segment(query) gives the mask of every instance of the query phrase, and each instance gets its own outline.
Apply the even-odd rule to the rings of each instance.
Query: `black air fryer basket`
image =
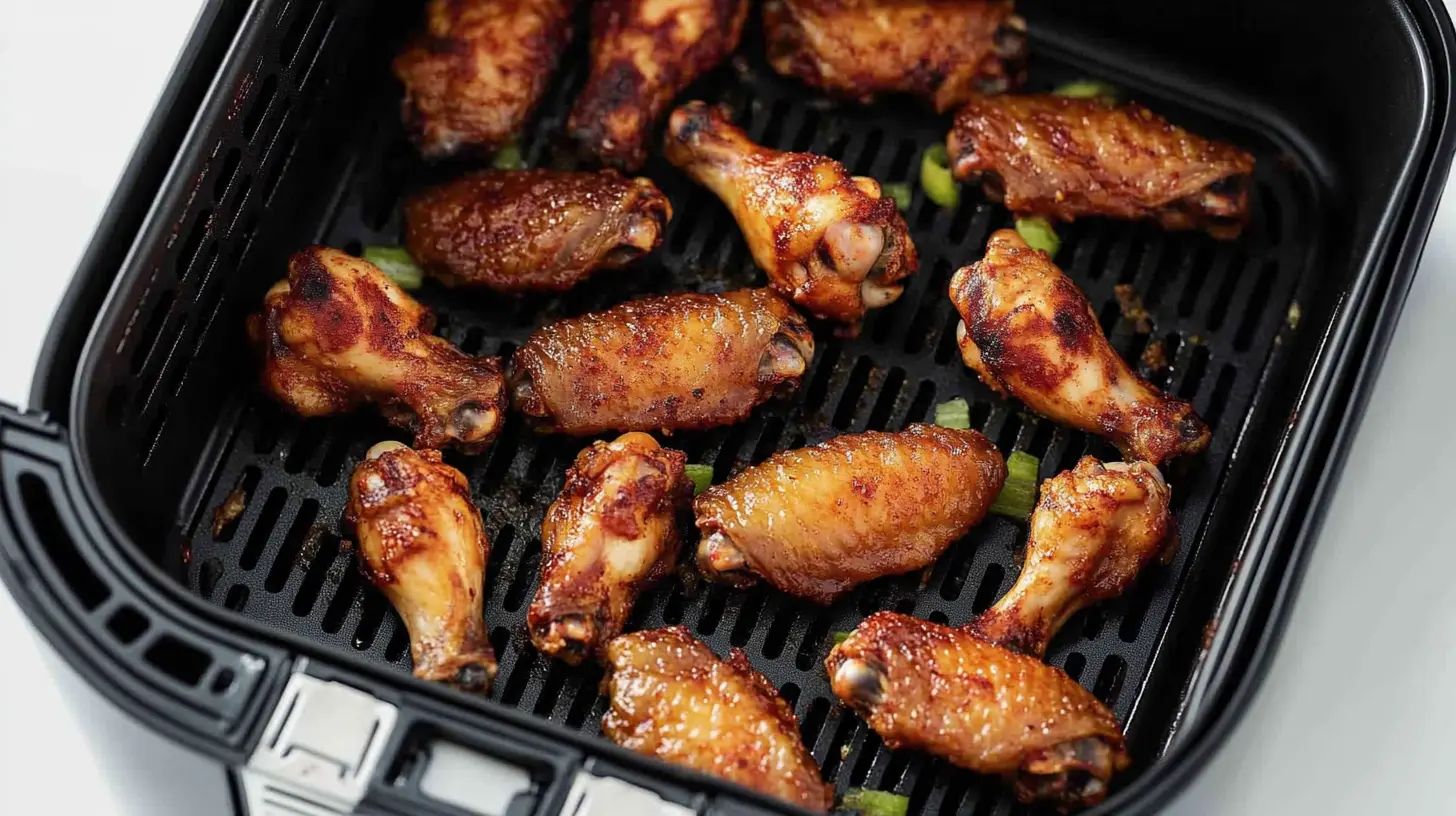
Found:
[[[0,423],[0,573],[59,658],[56,668],[141,812],[508,814],[777,813],[785,806],[742,788],[628,753],[600,738],[600,669],[572,669],[536,654],[522,629],[540,558],[539,525],[581,440],[534,436],[514,416],[487,455],[446,457],[467,475],[492,539],[485,616],[501,669],[488,700],[413,679],[406,631],[384,598],[363,580],[340,526],[347,475],[372,443],[399,435],[371,413],[301,422],[262,396],[242,323],[300,246],[399,243],[401,193],[462,169],[423,165],[403,137],[389,59],[422,15],[418,4],[216,0],[208,5],[52,329],[27,412],[6,410]],[[1145,812],[1166,802],[1205,761],[1246,705],[1276,643],[1308,551],[1415,268],[1451,158],[1451,25],[1436,0],[1163,3],[1158,0],[1021,0],[1032,34],[1031,90],[1086,76],[1106,79],[1176,122],[1246,147],[1258,157],[1251,228],[1233,244],[1141,224],[1086,220],[1063,229],[1059,262],[1090,297],[1114,346],[1132,362],[1160,342],[1172,366],[1151,376],[1158,385],[1191,401],[1215,430],[1208,452],[1171,467],[1182,545],[1171,564],[1151,567],[1126,596],[1078,614],[1057,637],[1047,657],[1107,702],[1127,728],[1135,763],[1102,809]],[[791,703],[827,780],[907,794],[915,814],[1023,812],[1003,785],[915,752],[892,752],[830,693],[821,664],[835,633],[884,608],[960,625],[1011,587],[1026,529],[997,516],[954,545],[928,574],[875,581],[825,610],[761,587],[744,591],[671,579],[641,599],[629,629],[685,624],[720,653],[739,646]],[[972,421],[1003,450],[1035,453],[1046,478],[1105,445],[996,399],[958,359],[947,282],[1011,216],[967,187],[957,210],[941,210],[918,192],[906,213],[922,262],[900,301],[871,315],[857,340],[821,339],[800,393],[735,427],[674,435],[671,444],[724,477],[777,451],[860,430],[904,427],[956,395],[970,400]],[[763,281],[726,209],[659,158],[647,167],[677,212],[661,248],[632,270],[602,274],[564,297],[507,298],[426,285],[419,298],[439,314],[440,333],[470,353],[508,354],[542,323],[655,292],[728,290]],[[755,141],[827,154],[883,182],[912,181],[921,150],[945,137],[948,121],[912,104],[833,105],[765,68],[755,19],[738,56],[683,95],[727,103]],[[584,74],[585,36],[579,36],[522,144],[531,165],[572,166],[558,134]],[[1113,288],[1132,284],[1153,319],[1149,335],[1121,315]],[[241,518],[215,535],[212,512],[238,489],[248,498]]]

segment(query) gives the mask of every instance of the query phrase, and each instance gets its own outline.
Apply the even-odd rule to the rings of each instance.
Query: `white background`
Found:
[[[1340,814],[1452,812],[1451,766],[1456,765],[1456,593],[1456,514],[1451,513],[1456,440],[1448,422],[1456,389],[1456,206],[1447,197],[1438,218],[1396,338],[1308,571],[1284,643],[1257,701],[1213,764],[1171,810],[1178,814]],[[54,307],[144,123],[199,6],[198,0],[7,2],[0,2],[0,281],[0,400],[24,403],[36,354]],[[0,591],[0,646],[6,659],[0,705],[0,813],[119,813],[82,732],[38,662],[31,633],[6,594]]]

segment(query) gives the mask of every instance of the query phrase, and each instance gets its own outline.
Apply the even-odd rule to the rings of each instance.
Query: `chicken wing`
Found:
[[[702,535],[697,557],[700,570],[707,576],[741,585],[762,578],[781,590],[825,605],[861,582],[928,567],[949,545],[981,521],[1007,478],[1006,464],[993,444],[979,433],[916,423],[900,433],[870,432],[840,436],[814,447],[782,452],[699,495],[694,504],[696,524]]]
[[[1093,695],[1059,669],[985,642],[968,632],[890,612],[874,613],[831,651],[825,663],[834,693],[864,718],[890,749],[912,748],[927,751],[973,771],[1007,777],[1021,801],[1049,801],[1065,807],[1091,805],[1104,799],[1110,778],[1130,763],[1117,719]]]
[[[725,662],[680,626],[619,636],[606,645],[610,708],[603,718],[603,735],[628,749],[731,781],[812,811],[826,812],[832,803],[833,789],[822,781],[819,768],[803,744],[793,711],[768,681],[753,668],[742,651],[735,648]]]
[[[382,442],[371,448],[350,479],[347,518],[353,524],[365,574],[388,598],[409,630],[415,675],[423,679],[447,683],[466,691],[486,693],[496,673],[496,663],[483,621],[483,586],[489,546],[479,511],[473,504],[465,475],[443,463],[439,451],[415,451],[397,442]]]
[[[964,361],[998,394],[1014,396],[1039,413],[1061,423],[1107,437],[1129,458],[1159,464],[1173,457],[1203,451],[1210,438],[1210,431],[1188,403],[1166,395],[1136,375],[1110,346],[1086,297],[1044,252],[1030,248],[1016,232],[1002,229],[990,237],[984,259],[958,270],[950,283],[950,296],[963,320],[956,333]]]
[[[499,429],[504,408],[503,380],[498,359],[467,356],[444,339],[431,335],[435,317],[369,262],[330,248],[310,247],[290,258],[288,278],[274,285],[266,294],[262,311],[248,318],[248,334],[264,354],[263,389],[305,418],[347,412],[362,403],[377,403],[391,424],[414,431],[416,448],[455,446],[467,452],[483,451]]]
[[[968,625],[969,630],[988,642],[1041,658],[1053,634],[1076,612],[1092,604],[1121,594],[1149,561],[1163,552],[1173,529],[1170,509],[1171,492],[1157,468],[1145,462],[1104,464],[1091,457],[1083,457],[1073,470],[1066,471],[1042,483],[1040,500],[1030,522],[1031,530],[1021,574],[1010,592]]]
[[[771,286],[814,315],[837,320],[856,330],[867,309],[888,305],[899,297],[904,286],[897,282],[916,270],[919,259],[907,228],[892,198],[882,195],[879,183],[867,177],[851,177],[844,166],[831,158],[805,153],[781,152],[756,145],[718,109],[693,101],[671,114],[665,153],[669,160],[720,198],[734,215],[757,264],[766,272]]]
[[[927,100],[943,113],[978,93],[998,93],[1018,86],[1024,81],[1028,49],[1026,22],[1015,14],[1013,0],[769,0],[763,8],[769,62],[777,72],[831,92],[867,102],[884,93],[910,93]]]
[[[668,200],[648,178],[627,179],[614,171],[594,173],[533,169],[517,171],[488,170],[471,174],[414,195],[404,206],[406,244],[412,256],[431,274],[450,285],[479,285],[501,292],[566,291],[599,269],[619,268],[656,247],[672,211]]]
[[[649,144],[667,107],[676,96],[701,75],[715,67],[736,49],[748,10],[748,0],[599,0],[593,7],[590,76],[568,119],[567,132],[601,162],[630,171],[640,168],[647,159]]]
[[[590,436],[607,431],[700,429],[739,422],[768,398],[795,390],[813,356],[813,337],[804,320],[786,302],[764,288],[717,295],[679,294],[631,301],[605,311],[556,322],[535,332],[511,359],[508,375],[514,405],[540,430]]]
[[[573,664],[580,663],[621,632],[639,592],[674,569],[679,541],[674,516],[692,495],[692,483],[684,474],[685,454],[660,447],[651,436],[633,431],[610,443],[599,441],[580,453],[567,473],[563,492],[548,510],[542,528],[543,560],[540,587],[526,617],[530,636],[539,651]]]
[[[1088,216],[1154,220],[1167,230],[1202,230],[1225,241],[1237,238],[1249,219],[1249,192],[1255,161],[1251,155],[1232,145],[1203,138],[1175,126],[1136,103],[1112,105],[1097,99],[1077,99],[1054,95],[977,96],[958,112],[947,141],[954,172],[961,181],[981,180],[988,196],[1020,215],[1040,215],[1065,221]]]
[[[467,147],[489,152],[508,143],[518,135],[545,92],[557,61],[570,40],[573,0],[430,0],[426,8],[425,29],[394,59],[394,73],[406,89],[401,114],[421,153],[428,157],[447,156]]]

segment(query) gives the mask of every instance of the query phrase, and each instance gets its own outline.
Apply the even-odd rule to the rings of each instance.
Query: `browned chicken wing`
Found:
[[[1176,456],[1197,453],[1207,446],[1211,432],[1187,402],[1166,395],[1135,374],[1106,341],[1093,309],[1077,286],[1042,251],[1031,249],[1015,231],[1001,229],[990,237],[984,259],[958,270],[950,283],[950,296],[962,318],[957,335],[963,359],[986,384],[1003,396],[1014,396],[1039,413],[1061,423],[1105,436],[1129,458],[1158,464]]]
[[[1249,192],[1255,158],[1232,145],[1205,139],[1171,124],[1134,102],[1115,106],[1098,99],[1077,99],[1054,95],[975,96],[957,115],[947,142],[955,176],[962,181],[981,179],[989,197],[1001,200],[1013,212],[1069,221],[1088,216],[1154,220],[1167,230],[1202,230],[1219,239],[1236,239],[1249,219]]]
[[[248,318],[248,334],[264,353],[263,388],[285,405],[306,418],[346,412],[363,403],[376,403],[391,424],[414,431],[417,448],[457,447],[469,453],[484,450],[499,429],[504,408],[503,382],[498,359],[467,356],[444,339],[431,335],[435,317],[369,262],[330,248],[310,247],[290,258],[288,278],[274,285],[265,296],[262,312]]]
[[[756,145],[718,109],[694,101],[671,114],[665,153],[669,160],[719,197],[734,215],[757,264],[767,273],[771,286],[814,315],[840,321],[854,332],[867,309],[883,307],[900,297],[903,287],[899,281],[917,269],[918,257],[907,228],[892,198],[882,195],[879,183],[867,177],[851,177],[844,166],[831,158],[805,153],[781,152]]]
[[[813,338],[804,320],[786,302],[764,288],[717,295],[679,294],[631,301],[605,311],[556,322],[535,332],[511,359],[509,379],[514,404],[539,430],[589,436],[606,431],[700,429],[739,422],[768,398],[795,390],[813,354]]]
[[[769,61],[776,71],[837,94],[868,102],[877,95],[894,92],[914,94],[933,104],[937,111],[947,111],[978,93],[1000,93],[1024,82],[1027,50],[1026,23],[1014,13],[1013,0],[769,0],[763,8]]]
[[[674,569],[679,541],[675,525],[675,513],[692,495],[692,483],[684,474],[685,454],[660,447],[651,436],[633,431],[610,443],[598,442],[580,453],[567,473],[563,492],[548,510],[542,529],[543,562],[540,587],[526,617],[531,638],[539,651],[573,664],[581,662],[622,631],[639,592]]]
[[[489,547],[480,513],[472,501],[465,476],[454,468],[442,463],[439,451],[415,451],[397,442],[382,442],[372,448],[350,478],[347,517],[353,524],[365,573],[390,601],[409,630],[415,675],[423,679],[447,683],[467,691],[486,693],[496,673],[496,663],[483,620],[484,579]]]
[[[569,41],[572,0],[429,0],[424,29],[394,60],[394,73],[404,86],[403,117],[421,152],[428,157],[446,156],[468,147],[489,152],[515,139],[545,92],[557,61]]]
[[[833,789],[822,781],[819,768],[803,744],[794,713],[770,682],[753,668],[742,651],[735,648],[725,662],[680,626],[619,636],[606,645],[610,707],[603,719],[603,734],[615,742],[637,752],[723,778],[815,812],[826,812],[832,803]]]
[[[405,205],[405,239],[410,253],[426,271],[448,284],[482,286],[503,292],[566,291],[599,269],[619,268],[657,247],[672,212],[668,200],[649,179],[628,179],[613,171],[593,173],[534,169],[517,171],[489,170],[471,174],[414,195]]]
[[[968,629],[986,641],[1041,658],[1053,634],[1076,612],[1092,604],[1121,594],[1150,560],[1163,552],[1173,528],[1170,510],[1171,492],[1157,468],[1145,462],[1104,464],[1091,457],[1083,457],[1075,468],[1043,482],[1037,507],[1032,517],[1024,564],[1016,584],[997,603],[969,624]]]
[[[864,718],[890,749],[914,748],[938,755],[963,768],[1008,778],[1021,801],[1049,801],[1065,807],[1092,805],[1104,799],[1110,778],[1130,763],[1118,720],[1094,696],[1058,668],[990,644],[968,632],[889,612],[874,613],[830,652],[825,664],[835,694]]]
[[[630,171],[642,167],[662,116],[673,98],[704,73],[712,69],[736,49],[748,8],[748,0],[598,0],[592,8],[591,74],[569,117],[566,130],[590,153],[604,163]]]
[[[916,423],[900,433],[870,432],[840,436],[812,447],[782,452],[699,495],[694,504],[697,526],[702,534],[697,561],[704,575],[742,585],[762,578],[781,590],[825,605],[857,584],[876,578],[918,570],[931,564],[949,545],[982,520],[1006,479],[1006,464],[993,444],[979,433]]]

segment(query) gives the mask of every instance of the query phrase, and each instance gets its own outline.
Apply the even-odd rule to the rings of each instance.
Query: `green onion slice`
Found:
[[[959,397],[939,404],[935,407],[934,424],[944,427],[961,430],[970,430],[970,405],[964,398]]]
[[[944,144],[936,144],[927,149],[922,156],[920,170],[921,187],[929,198],[938,205],[945,208],[954,208],[959,202],[959,188],[950,169],[949,156]]]
[[[1065,97],[1083,99],[1101,98],[1110,101],[1115,101],[1118,96],[1118,89],[1114,85],[1102,81],[1087,79],[1082,79],[1063,84],[1053,90],[1053,94]]]
[[[841,807],[851,810],[856,810],[864,816],[906,816],[909,809],[909,801],[908,797],[882,791],[853,788],[846,792],[841,801]]]
[[[1017,218],[1015,222],[1015,230],[1032,248],[1044,251],[1051,257],[1055,257],[1060,247],[1060,240],[1050,223],[1045,218],[1039,217]]]
[[[1023,452],[1018,451],[1012,453],[1007,459],[1008,477],[1002,489],[990,508],[990,512],[1025,521],[1030,518],[1035,507],[1039,483],[1039,459]]]
[[[694,484],[694,495],[700,494],[712,484],[714,473],[712,465],[698,464],[686,464],[685,473]]]
[[[517,144],[511,143],[499,149],[495,154],[492,160],[492,167],[496,169],[509,170],[524,169],[526,166],[522,152]]]
[[[363,250],[362,257],[378,268],[397,285],[406,290],[418,289],[423,284],[424,272],[405,248],[394,246],[366,246]]]
[[[833,642],[836,646],[841,644],[850,637],[852,633],[848,631],[841,631],[833,633]]]
[[[887,183],[881,185],[882,193],[894,199],[897,207],[902,212],[907,211],[911,204],[912,200],[912,191],[909,185],[905,183]]]

